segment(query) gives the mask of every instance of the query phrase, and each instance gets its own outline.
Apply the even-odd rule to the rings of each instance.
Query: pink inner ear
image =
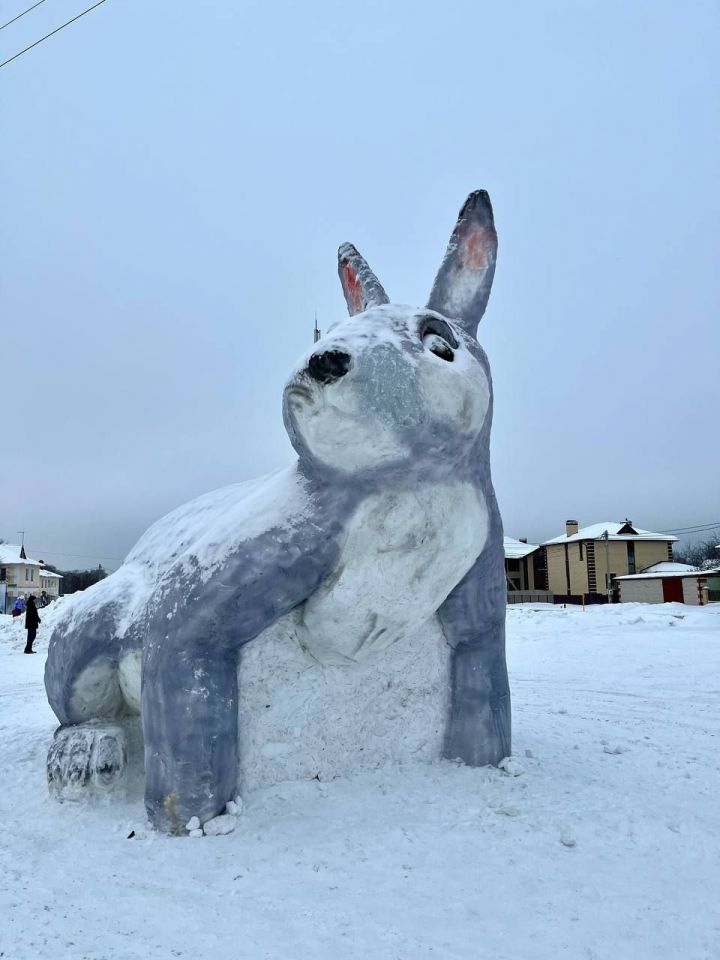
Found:
[[[344,262],[342,265],[344,291],[351,311],[353,315],[362,312],[364,304],[361,285],[354,270],[348,262]]]
[[[488,262],[488,254],[491,249],[493,238],[489,231],[481,228],[473,228],[461,241],[460,259],[463,267],[478,270],[484,269]]]

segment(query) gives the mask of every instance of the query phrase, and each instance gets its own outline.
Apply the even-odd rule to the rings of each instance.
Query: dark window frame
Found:
[[[627,541],[627,556],[628,574],[633,576],[636,572],[635,543],[631,541]]]

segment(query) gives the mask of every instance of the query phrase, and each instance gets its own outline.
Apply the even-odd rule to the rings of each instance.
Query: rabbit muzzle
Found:
[[[299,363],[286,386],[284,402],[285,421],[292,442],[300,456],[339,470],[353,473],[427,459],[447,463],[449,469],[481,429],[489,406],[490,390],[486,372],[469,344],[447,320],[429,311],[392,305],[373,309],[336,324]]]

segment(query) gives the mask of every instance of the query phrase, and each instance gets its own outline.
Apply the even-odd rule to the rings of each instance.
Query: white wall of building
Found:
[[[661,579],[647,578],[637,580],[622,580],[618,581],[620,588],[620,597],[622,602],[663,603],[663,591]]]
[[[687,604],[699,605],[700,601],[698,591],[698,578],[694,577],[687,577],[682,579],[684,602]]]

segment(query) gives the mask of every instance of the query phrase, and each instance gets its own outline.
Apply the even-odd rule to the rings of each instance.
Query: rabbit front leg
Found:
[[[146,773],[145,804],[148,817],[155,828],[165,833],[182,834],[188,821],[196,815],[202,824],[221,813],[236,793],[238,764],[237,759],[237,653],[208,646],[178,649],[166,641],[147,646],[144,657],[142,707]]]
[[[451,705],[445,739],[444,756],[449,759],[459,758],[470,766],[495,765],[511,753],[511,736],[510,696],[504,654],[504,622],[490,625],[470,643],[460,643],[453,650],[451,672]]]
[[[505,616],[506,594],[501,530],[466,576],[450,595],[440,609],[439,615],[448,643],[453,647],[451,673],[451,703],[445,739],[444,756],[449,759],[460,759],[470,766],[495,765],[511,753],[511,704],[505,656]]]

